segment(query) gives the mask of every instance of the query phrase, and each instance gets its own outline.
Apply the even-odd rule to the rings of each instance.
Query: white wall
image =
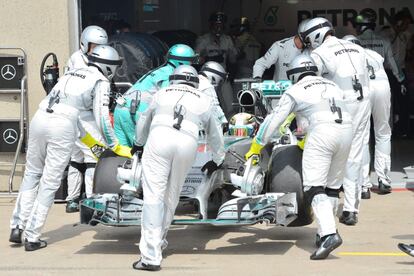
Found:
[[[57,54],[61,67],[65,64],[69,56],[68,5],[68,0],[53,1],[47,0],[38,0],[32,1],[22,0],[0,1],[0,47],[19,47],[24,49],[27,55],[28,75],[29,110],[31,117],[36,110],[38,104],[45,94],[40,81],[39,72],[40,64],[45,54],[49,52],[53,52]],[[6,102],[2,99],[10,97],[0,95],[0,108],[1,112],[0,117],[6,115],[11,118],[14,113],[18,118],[18,109],[16,109],[14,103]],[[16,98],[16,102],[20,101]]]

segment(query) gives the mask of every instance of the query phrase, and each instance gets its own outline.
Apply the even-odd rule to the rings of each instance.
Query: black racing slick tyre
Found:
[[[302,150],[297,146],[290,145],[277,148],[272,152],[271,161],[269,165],[269,169],[267,181],[267,191],[269,192],[282,193],[295,192],[298,206],[298,218],[287,226],[289,227],[302,226],[311,224],[313,220],[313,215],[311,207],[305,197],[303,189],[302,170]]]
[[[118,166],[123,164],[127,159],[127,158],[119,156],[114,153],[110,150],[106,150],[101,156],[96,166],[94,174],[94,182],[93,193],[97,194],[110,193],[119,193],[120,191],[121,183],[117,181],[116,177],[117,175],[117,170]]]

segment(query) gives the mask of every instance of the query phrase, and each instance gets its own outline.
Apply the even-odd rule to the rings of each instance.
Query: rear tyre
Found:
[[[267,183],[267,191],[269,192],[282,193],[295,192],[298,205],[298,218],[290,224],[288,225],[289,227],[298,226],[302,226],[311,224],[313,220],[313,216],[311,207],[305,197],[305,194],[303,190],[302,169],[302,150],[296,146],[285,146],[277,148],[272,152],[271,161],[269,165],[269,169]]]
[[[119,193],[119,190],[122,184],[116,180],[118,166],[123,164],[127,159],[127,158],[119,156],[114,153],[110,150],[106,150],[101,156],[96,166],[94,176],[94,182],[93,193],[99,194],[108,193]]]

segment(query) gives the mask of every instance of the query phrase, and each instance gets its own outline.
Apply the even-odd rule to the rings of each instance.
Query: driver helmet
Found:
[[[229,122],[229,127],[228,134],[232,136],[243,137],[253,137],[255,134],[258,128],[258,124],[254,115],[247,113],[238,113],[231,117],[231,118]]]
[[[190,46],[183,44],[174,44],[169,50],[167,54],[167,61],[177,67],[181,65],[188,65],[192,64],[197,63],[197,56],[194,51]]]

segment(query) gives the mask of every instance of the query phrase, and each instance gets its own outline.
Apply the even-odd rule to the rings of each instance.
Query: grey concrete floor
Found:
[[[164,255],[163,268],[159,275],[338,275],[414,275],[414,258],[403,254],[397,247],[398,242],[414,243],[414,193],[410,191],[401,191],[384,196],[373,194],[372,199],[363,201],[359,222],[356,226],[337,225],[344,242],[328,259],[321,261],[310,261],[309,256],[315,250],[314,243],[316,228],[315,223],[306,227],[288,228],[259,225],[248,227],[224,227],[194,226],[172,227],[168,235],[169,245]],[[100,226],[94,227],[78,224],[78,214],[65,214],[64,204],[55,204],[50,213],[43,233],[49,244],[47,248],[33,252],[25,252],[23,247],[11,245],[8,241],[10,216],[14,205],[14,198],[0,198],[0,275],[135,275],[145,273],[131,269],[131,265],[138,257],[139,227],[115,228]]]

